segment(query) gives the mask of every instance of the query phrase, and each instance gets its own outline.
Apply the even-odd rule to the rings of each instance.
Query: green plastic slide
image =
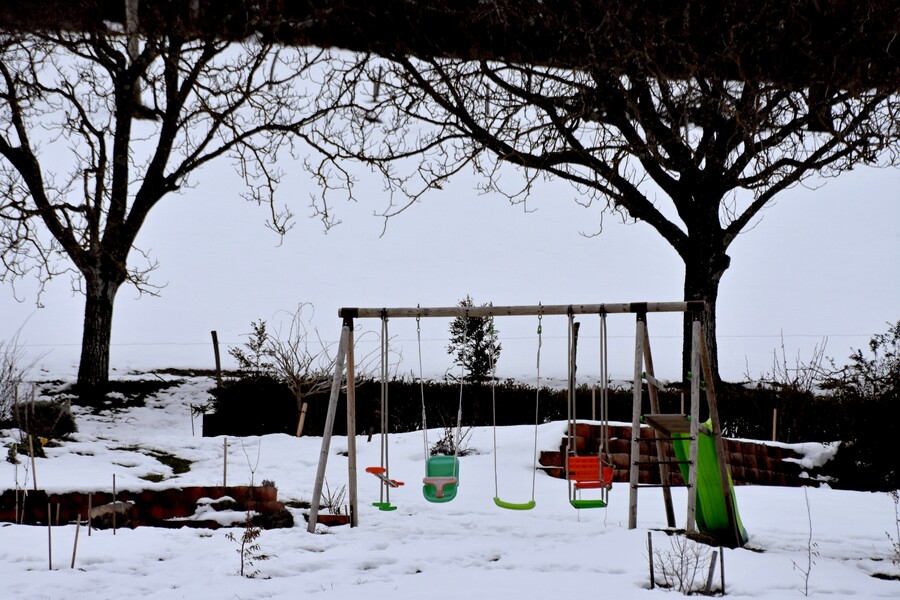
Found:
[[[426,476],[423,480],[423,494],[426,500],[436,503],[442,503],[451,501],[456,497],[459,481],[459,460],[454,456],[439,455],[430,457],[426,463]]]
[[[720,478],[714,438],[701,427],[698,443],[697,493],[696,521],[699,530],[715,537],[731,538],[725,502],[725,496]],[[741,546],[749,540],[739,515],[733,484],[729,473],[728,484],[731,490],[732,502]],[[688,434],[675,435],[684,439],[673,442],[677,460],[689,460],[690,440]],[[689,476],[687,464],[682,464],[679,468],[686,482]],[[707,428],[712,427],[707,420]]]

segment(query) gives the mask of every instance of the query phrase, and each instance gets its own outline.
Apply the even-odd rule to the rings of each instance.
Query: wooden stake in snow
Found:
[[[777,408],[773,408],[772,431],[772,441],[775,442],[777,441]]]
[[[32,467],[32,471],[33,489],[35,492],[38,490],[36,476],[36,467],[34,450],[33,445],[33,438],[30,433],[28,437],[29,441],[29,449],[30,459]],[[49,520],[49,514],[48,516],[48,522]]]
[[[77,516],[75,533],[71,566],[70,568],[74,569],[75,567],[77,548],[80,526],[80,512]]]
[[[52,536],[51,509],[51,505],[48,501],[47,508],[47,515],[48,537],[48,560],[49,570],[52,570]]]
[[[651,590],[655,589],[655,577],[653,559],[653,553],[652,536],[650,530],[647,533],[648,543],[647,541],[648,547],[649,571],[650,573],[650,588]]]
[[[308,403],[303,402],[301,407],[299,419],[297,428],[296,433],[296,437],[301,437],[303,430],[305,422],[306,415],[308,407]]]
[[[724,597],[725,593],[726,595],[725,580],[724,551],[723,547],[720,546],[719,550],[720,560],[720,571],[721,593]]]
[[[710,566],[704,591],[705,595],[710,595],[711,588],[713,579],[715,572],[717,560],[719,553],[717,550],[713,550],[710,565]]]
[[[217,335],[217,331],[213,330],[211,333],[214,351],[215,359],[216,376],[217,386],[220,387],[222,386],[221,366],[219,347]]]
[[[227,436],[223,441],[223,487],[227,487],[227,455],[228,447]]]
[[[112,523],[113,535],[116,535],[116,514],[117,504],[116,481],[116,476],[117,475],[113,474],[113,492],[112,497],[113,504],[112,519]]]
[[[92,529],[91,525],[92,521],[91,517],[92,507],[92,495],[90,492],[88,495],[87,519],[88,531],[88,535],[90,538]]]

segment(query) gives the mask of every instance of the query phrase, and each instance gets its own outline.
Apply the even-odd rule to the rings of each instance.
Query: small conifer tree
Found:
[[[493,317],[459,316],[450,323],[450,343],[448,347],[448,353],[454,356],[454,364],[462,366],[466,372],[465,379],[471,382],[481,382],[489,379],[492,373],[492,365],[495,365],[500,356],[501,346],[497,340],[497,332],[494,328]],[[473,299],[468,294],[465,299],[460,301],[458,306],[470,308],[475,306]],[[480,306],[490,306],[490,304],[484,304]]]

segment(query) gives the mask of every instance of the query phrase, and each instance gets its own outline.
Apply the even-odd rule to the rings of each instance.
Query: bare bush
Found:
[[[34,359],[29,360],[25,352],[19,345],[19,333],[18,332],[8,341],[0,340],[0,421],[5,421],[13,418],[15,408],[18,402],[20,390],[26,380],[27,375],[36,362]]]
[[[472,428],[470,427],[464,429],[452,426],[446,426],[442,435],[430,448],[430,455],[466,456],[474,452],[467,446],[472,433]]]
[[[891,554],[890,559],[896,568],[900,568],[900,490],[892,490],[890,495],[894,503],[894,535],[887,531],[886,534],[891,543]]]
[[[660,575],[659,585],[687,595],[700,592],[704,589],[705,577],[710,568],[711,560],[709,547],[698,543],[679,535],[672,535],[670,539],[670,550],[653,550],[653,562],[654,572]]]
[[[325,479],[323,492],[320,500],[321,506],[327,510],[329,514],[337,515],[342,513],[346,497],[346,484],[332,491],[329,485],[327,479]]]

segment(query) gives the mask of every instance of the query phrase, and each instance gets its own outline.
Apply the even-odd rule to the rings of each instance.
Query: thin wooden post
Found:
[[[113,507],[112,514],[112,523],[113,535],[116,536],[117,522],[117,511],[118,503],[117,499],[116,480],[116,476],[117,475],[113,474],[113,484],[112,491],[113,489],[112,500]]]
[[[76,522],[76,526],[74,542],[73,547],[72,559],[70,568],[74,569],[75,568],[78,540],[80,528],[80,513],[78,513]]]
[[[308,406],[308,402],[301,402],[300,413],[296,433],[296,437],[301,437],[303,432]]]
[[[664,462],[667,458],[662,442],[656,441],[655,445],[659,467],[660,483],[661,481],[668,528],[676,528],[676,521],[670,485],[671,481],[668,465]],[[648,325],[645,321],[644,326],[645,337],[643,354],[646,372],[655,378]],[[660,408],[656,384],[650,384],[648,379],[648,393],[651,412],[655,414],[660,414]],[[651,427],[651,436],[657,438],[657,431]]]
[[[775,442],[777,441],[777,415],[778,411],[777,407],[773,408],[772,429],[772,441]]]
[[[640,452],[642,388],[643,345],[644,341],[646,313],[639,312],[636,317],[635,349],[634,354],[633,399],[632,424],[632,435],[631,452],[629,510],[628,524],[629,529],[636,529],[637,523],[638,487],[640,483],[640,472],[639,468]]]
[[[592,421],[596,421],[596,386],[592,386],[591,392],[592,410],[591,417]]]
[[[91,537],[92,527],[92,493],[89,493],[88,496],[87,520],[88,528],[88,536]]]
[[[51,505],[48,501],[47,508],[47,515],[48,537],[48,562],[49,570],[52,570],[52,533],[51,510]]]
[[[721,594],[724,596],[726,593],[725,572],[724,557],[724,548],[720,546],[719,551],[720,549],[720,572]]]
[[[310,507],[308,525],[307,529],[309,533],[315,533],[319,507],[327,462],[341,385],[349,336],[349,328],[344,324],[335,360],[335,370],[332,383],[330,396],[319,460]]]
[[[223,440],[223,487],[227,487],[227,459],[228,445],[227,436]]]
[[[33,491],[37,492],[38,488],[37,484],[36,471],[36,466],[34,449],[33,444],[33,437],[30,433],[28,437],[29,443],[29,452],[32,469]],[[26,413],[27,415],[27,408]]]
[[[711,560],[704,592],[707,597],[710,593],[715,572],[717,560],[719,552],[717,550],[713,550]]]
[[[648,554],[649,567],[650,579],[650,588],[651,590],[655,589],[655,577],[653,555],[653,550],[651,530],[647,532]]]
[[[348,339],[346,348],[347,406],[347,434],[348,456],[348,498],[350,514],[350,527],[358,527],[358,497],[357,474],[356,429],[355,365],[354,358],[354,328],[352,319],[345,319],[345,326],[348,331]]]
[[[222,382],[221,365],[219,345],[217,335],[217,331],[213,330],[211,334],[213,345],[215,360],[215,369],[217,385],[218,387],[222,387]]]

